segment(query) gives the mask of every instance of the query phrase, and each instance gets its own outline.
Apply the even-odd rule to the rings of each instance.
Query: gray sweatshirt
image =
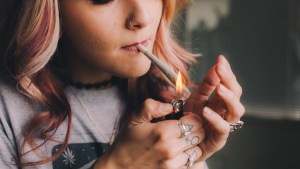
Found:
[[[119,89],[115,86],[104,89],[77,89],[73,87],[67,87],[65,91],[70,103],[73,115],[72,120],[72,129],[70,139],[68,146],[62,155],[56,160],[43,165],[32,167],[23,167],[26,168],[54,169],[85,168],[89,168],[97,158],[107,150],[108,146],[108,141],[111,137],[113,132],[115,123],[118,118],[124,111],[125,106],[124,102],[121,98]],[[21,152],[20,147],[22,143],[24,130],[29,121],[37,114],[41,112],[40,106],[33,102],[17,90],[14,83],[7,79],[1,77],[0,80],[0,168],[6,169],[15,168],[22,168],[15,165],[13,159]],[[51,156],[58,150],[65,137],[67,126],[67,118],[55,133],[53,141],[49,141],[44,144],[39,149],[43,156]],[[37,161],[42,159],[39,155],[33,152],[30,152],[22,157],[22,161]],[[28,144],[25,148],[25,152],[30,150]],[[43,143],[42,139],[36,139],[38,143]]]

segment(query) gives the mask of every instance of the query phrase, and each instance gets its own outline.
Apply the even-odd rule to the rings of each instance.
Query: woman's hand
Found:
[[[201,148],[197,145],[202,142],[205,137],[202,122],[199,116],[193,113],[189,113],[181,118],[180,120],[166,120],[155,123],[151,123],[151,119],[163,117],[172,112],[172,108],[171,104],[162,103],[148,98],[144,103],[142,110],[138,114],[134,114],[126,128],[122,131],[121,131],[116,140],[108,152],[103,155],[95,164],[95,168],[99,168],[103,169],[106,168],[113,169],[117,168],[136,169],[140,168],[155,169],[183,169],[189,159],[189,154],[193,154],[193,158],[198,159],[201,155]],[[183,136],[184,131],[188,133],[187,135]]]
[[[240,99],[242,92],[242,90],[233,73],[227,60],[222,56],[220,56],[217,61],[216,65],[211,68],[206,75],[203,80],[191,95],[187,101],[185,105],[185,110],[196,113],[197,114],[205,119],[204,126],[206,137],[199,145],[202,151],[202,155],[199,161],[202,161],[206,159],[214,153],[222,148],[225,144],[230,132],[230,127],[229,123],[234,123],[240,120],[245,111],[244,106],[241,104]]]

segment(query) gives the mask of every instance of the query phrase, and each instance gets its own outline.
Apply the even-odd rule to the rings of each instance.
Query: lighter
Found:
[[[173,111],[173,113],[166,116],[165,117],[166,120],[179,120],[181,116],[182,117],[183,115],[183,111],[184,113],[183,106],[184,105],[183,102],[184,104],[183,100],[174,100],[172,103],[174,113]]]
[[[176,73],[166,64],[160,60],[159,61],[158,57],[153,54],[149,51],[148,52],[147,48],[140,44],[139,44],[135,46],[157,66],[157,68],[168,78],[172,85],[176,87],[176,101],[175,99],[172,103],[174,113],[173,111],[173,113],[166,116],[165,119],[178,119],[183,116],[184,111],[183,109],[184,101],[180,99],[183,97],[186,98],[190,96],[191,93],[190,92],[188,88],[183,83],[183,79],[182,79],[180,71],[179,71],[176,79]]]
[[[173,111],[174,111],[173,113],[166,116],[165,119],[168,120],[178,120],[183,116],[184,110],[183,111],[184,101],[182,99],[183,93],[183,89],[182,91],[184,84],[183,86],[183,81],[181,75],[180,71],[176,79],[176,100],[172,101]]]

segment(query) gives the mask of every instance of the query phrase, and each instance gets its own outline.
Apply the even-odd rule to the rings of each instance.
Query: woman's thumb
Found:
[[[153,119],[155,118],[159,118],[165,116],[169,114],[173,111],[173,108],[171,104],[167,103],[162,103],[158,101],[156,101],[152,99],[146,99],[144,103],[142,108],[140,111],[132,120],[138,123],[149,122]]]

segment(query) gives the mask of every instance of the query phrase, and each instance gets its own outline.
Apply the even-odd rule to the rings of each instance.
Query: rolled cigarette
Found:
[[[153,64],[158,67],[161,72],[167,77],[173,86],[177,85],[175,80],[177,75],[168,65],[164,63],[160,60],[159,61],[158,57],[153,54],[149,51],[143,45],[139,44],[136,47],[146,56],[150,59]],[[190,92],[188,88],[184,85],[183,84],[183,89],[184,95],[185,97],[189,97],[191,93]]]

